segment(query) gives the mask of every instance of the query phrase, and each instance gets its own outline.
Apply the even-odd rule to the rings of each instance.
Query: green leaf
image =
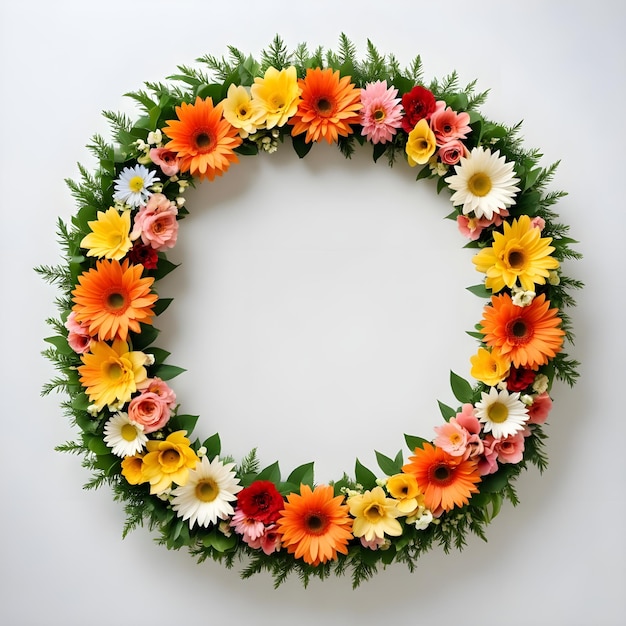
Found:
[[[466,331],[466,334],[472,337],[481,341],[484,339],[484,335],[482,332],[474,331]]]
[[[375,144],[373,148],[373,158],[374,162],[377,162],[380,157],[384,154],[388,146],[384,143],[380,142],[376,144]]]
[[[157,268],[151,271],[151,275],[157,280],[161,280],[163,278],[179,266],[170,261],[164,257],[159,257],[157,264]]]
[[[103,471],[106,476],[109,476],[113,474],[117,473],[121,463],[121,458],[115,455],[111,454],[109,449],[108,454],[98,455],[94,463],[94,467]]]
[[[234,153],[235,152],[242,155],[251,156],[258,155],[259,149],[256,143],[247,141],[249,142],[244,142],[234,149]]]
[[[174,378],[187,370],[177,366],[166,364],[160,364],[155,367],[153,371],[153,375],[158,377],[165,381],[170,380]]]
[[[209,85],[202,85],[196,93],[197,96],[204,99],[211,97],[215,105],[222,97],[222,85],[214,84]]]
[[[155,347],[151,347],[147,352],[152,355],[155,359],[155,364],[158,365],[162,364],[171,353],[163,349]]]
[[[312,487],[314,479],[314,463],[310,462],[299,466],[292,471],[285,482],[297,485],[304,484],[308,485]]]
[[[173,301],[173,298],[159,298],[154,305],[153,310],[155,315],[159,315],[165,311]]]
[[[88,397],[85,393],[80,393],[75,397],[74,397],[71,403],[72,408],[79,411],[87,411],[87,410],[91,403]]]
[[[67,355],[74,354],[74,352],[68,343],[66,338],[62,336],[55,336],[51,337],[48,337],[43,340],[55,346],[59,353]]]
[[[370,470],[363,465],[361,463],[357,457],[355,465],[355,476],[357,483],[361,484],[366,490],[373,489],[376,485],[377,476]]]
[[[216,433],[210,437],[203,442],[203,446],[207,449],[207,455],[210,460],[219,455],[221,451],[221,442],[219,434]]]
[[[473,400],[473,391],[469,382],[451,371],[450,374],[450,383],[454,396],[462,403],[471,403]]]
[[[394,460],[377,451],[375,453],[379,467],[387,476],[392,476],[401,472],[402,464],[402,455],[401,450],[398,454]]]
[[[275,484],[279,484],[281,479],[279,465],[277,461],[265,468],[257,475],[256,480],[267,480],[272,482]]]
[[[160,331],[152,325],[141,324],[141,333],[131,333],[132,350],[136,351],[142,351],[155,341]]]
[[[446,422],[456,415],[456,410],[452,408],[438,400],[439,409],[443,417]]]
[[[304,137],[305,137],[304,133],[299,135],[292,137],[292,143],[293,147],[299,158],[304,158],[309,152],[313,146],[313,142],[306,143]]]
[[[432,173],[432,172],[428,166],[422,166],[418,173],[416,177],[416,180],[426,179],[431,177]]]
[[[87,446],[90,451],[98,455],[107,455],[111,453],[111,449],[105,444],[101,437],[97,435],[93,435],[88,438],[87,442]]]
[[[423,448],[424,443],[426,443],[429,441],[421,437],[405,434],[404,437],[407,445],[411,452],[414,452],[416,448]]]
[[[174,416],[169,420],[168,425],[169,429],[173,431],[177,431],[182,430],[186,431],[188,436],[192,433],[196,425],[199,415],[191,415],[185,414]]]
[[[237,544],[238,540],[236,534],[234,533],[227,537],[219,531],[214,531],[202,537],[202,542],[205,547],[210,547],[219,552],[226,552],[233,549]]]
[[[502,468],[494,474],[489,475],[483,478],[482,482],[480,484],[480,489],[481,493],[495,493],[500,492],[508,485],[511,475],[511,471],[507,468]]]
[[[484,283],[468,287],[466,289],[475,295],[481,298],[491,298],[492,292],[485,287]]]

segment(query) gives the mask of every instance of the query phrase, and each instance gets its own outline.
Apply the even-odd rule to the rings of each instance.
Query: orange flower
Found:
[[[410,464],[403,466],[402,470],[415,476],[418,485],[424,496],[424,504],[436,516],[455,507],[467,504],[472,494],[478,492],[476,485],[481,480],[476,460],[464,460],[460,457],[456,457],[429,443],[424,443],[424,448],[415,448],[415,456],[409,457]]]
[[[233,150],[243,142],[237,130],[222,116],[222,102],[214,107],[211,97],[204,100],[197,96],[195,104],[183,103],[175,109],[178,120],[169,120],[163,131],[171,140],[164,147],[178,154],[180,171],[189,171],[192,176],[212,180],[217,176],[221,176],[229,167],[231,162],[239,162]]]
[[[288,496],[280,517],[277,521],[278,528],[277,532],[282,536],[282,545],[287,548],[288,552],[314,566],[337,558],[337,552],[347,554],[347,543],[352,537],[352,520],[349,515],[347,505],[342,504],[344,496],[335,497],[332,486],[320,485],[313,490],[307,485],[301,484],[300,494],[291,493]]]
[[[351,78],[347,76],[340,78],[339,70],[334,72],[329,68],[324,70],[318,68],[307,70],[306,78],[298,80],[298,85],[302,89],[301,100],[295,115],[288,122],[295,127],[290,131],[293,137],[306,131],[305,143],[325,139],[329,144],[337,141],[339,135],[346,136],[353,132],[350,124],[358,124],[360,120],[358,112],[362,106],[360,99],[360,89],[350,82]]]
[[[533,299],[530,305],[523,307],[514,305],[509,293],[491,297],[492,306],[485,306],[481,322],[485,343],[510,360],[515,367],[524,367],[536,370],[539,366],[544,365],[561,350],[565,333],[559,326],[562,320],[557,316],[558,308],[549,309],[550,303],[543,294]]]
[[[99,340],[110,340],[119,339],[126,341],[129,331],[140,332],[140,323],[151,324],[154,304],[159,297],[149,290],[155,279],[149,277],[141,278],[141,274],[144,269],[142,265],[131,265],[127,259],[121,264],[116,260],[99,260],[95,267],[84,273],[78,278],[79,284],[72,292],[74,304],[75,319],[88,328],[88,332],[93,336],[97,335]]]

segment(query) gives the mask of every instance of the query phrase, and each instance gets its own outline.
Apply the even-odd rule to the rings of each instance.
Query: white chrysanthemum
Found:
[[[121,412],[117,412],[109,419],[104,428],[104,443],[112,449],[112,453],[121,457],[132,456],[138,453],[144,448],[147,438],[143,431],[143,426],[131,421],[127,413]]]
[[[122,170],[118,178],[115,182],[115,190],[114,199],[135,207],[144,205],[152,193],[148,188],[154,183],[159,181],[154,171],[151,171],[143,165],[139,164],[133,167],[127,167]]]
[[[218,519],[225,519],[234,514],[234,510],[229,502],[236,500],[236,495],[242,488],[237,477],[233,471],[234,463],[223,464],[217,456],[210,462],[207,456],[203,456],[196,466],[194,470],[190,470],[186,485],[178,487],[172,491],[172,507],[183,520],[188,520],[191,529],[197,521],[199,526],[207,527],[211,524],[215,524]]]
[[[450,197],[454,206],[463,205],[463,214],[473,213],[478,218],[492,219],[494,214],[515,204],[514,195],[521,190],[515,185],[521,180],[514,176],[513,163],[505,161],[505,157],[499,155],[499,150],[492,154],[488,148],[476,147],[471,152],[468,157],[461,157],[459,165],[455,165],[455,174],[447,179],[449,187],[456,192]]]
[[[509,393],[506,389],[498,391],[495,387],[491,387],[489,393],[481,392],[481,401],[476,403],[476,416],[484,425],[484,432],[491,432],[494,438],[501,439],[511,436],[523,430],[528,417],[527,407],[520,400],[520,392]]]

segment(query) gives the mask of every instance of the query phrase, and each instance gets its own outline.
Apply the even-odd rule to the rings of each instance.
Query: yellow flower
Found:
[[[122,467],[121,472],[129,484],[136,485],[145,482],[146,480],[143,474],[143,454],[136,454],[132,456],[127,456],[122,460],[121,467]]]
[[[512,288],[518,281],[524,291],[535,291],[535,284],[545,284],[551,270],[558,268],[560,262],[550,255],[556,249],[550,245],[552,238],[542,238],[540,229],[532,226],[530,216],[524,214],[518,219],[504,223],[503,233],[493,232],[493,245],[478,252],[472,260],[477,270],[486,274],[485,286],[496,294],[506,286]]]
[[[123,211],[121,215],[116,209],[110,208],[105,212],[97,211],[97,220],[87,222],[92,232],[85,236],[80,243],[80,247],[88,250],[87,256],[119,260],[123,258],[132,246],[130,235],[130,211]]]
[[[190,469],[194,469],[198,461],[197,455],[190,447],[190,440],[185,437],[187,431],[181,430],[170,434],[164,441],[150,440],[146,443],[147,452],[143,458],[143,475],[145,480],[150,482],[150,494],[157,494],[163,493],[174,483],[181,486],[186,484]]]
[[[477,380],[482,382],[489,386],[495,386],[501,381],[508,376],[510,368],[510,360],[496,351],[491,352],[482,347],[478,349],[477,354],[469,358],[472,365],[470,375]]]
[[[352,496],[347,501],[351,515],[355,518],[353,524],[353,536],[358,537],[364,537],[366,541],[383,538],[385,534],[392,536],[399,536],[402,532],[402,527],[396,518],[403,514],[397,507],[395,500],[386,497],[384,490],[380,487],[376,487],[372,490]]]
[[[298,107],[301,90],[298,84],[296,69],[293,65],[280,71],[272,67],[267,69],[263,78],[257,77],[251,87],[252,101],[255,112],[259,114],[258,123],[269,129],[283,126],[291,116],[295,114]]]
[[[107,405],[119,408],[131,399],[131,395],[137,390],[137,385],[147,379],[147,373],[144,366],[148,360],[147,354],[137,351],[130,351],[127,343],[118,339],[110,347],[106,342],[92,340],[90,352],[81,356],[83,365],[78,367],[81,382],[90,400],[98,411]]]
[[[396,507],[402,514],[409,515],[417,510],[420,506],[424,507],[424,497],[419,489],[416,479],[412,474],[401,473],[393,476],[387,480],[386,487],[390,495],[397,500]]]
[[[232,83],[228,89],[227,96],[223,103],[223,117],[234,127],[239,129],[239,133],[242,138],[246,138],[249,134],[253,134],[263,124],[258,121],[263,117],[263,112],[258,109],[254,109],[249,92],[244,86],[238,86]]]
[[[409,166],[413,167],[418,164],[422,165],[427,163],[436,150],[436,138],[425,119],[421,119],[409,134],[405,149],[407,154]]]

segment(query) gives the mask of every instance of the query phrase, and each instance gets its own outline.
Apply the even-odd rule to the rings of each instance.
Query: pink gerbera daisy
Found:
[[[392,87],[387,88],[387,81],[378,81],[367,84],[365,88],[361,90],[361,102],[363,106],[361,114],[362,135],[367,137],[373,144],[389,142],[401,125],[402,115],[402,106],[398,97],[398,90]]]

